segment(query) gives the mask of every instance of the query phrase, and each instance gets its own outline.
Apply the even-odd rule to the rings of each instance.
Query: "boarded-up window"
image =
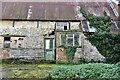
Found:
[[[24,48],[24,37],[18,37],[20,36],[16,37],[11,37],[11,45],[10,43],[11,48]]]

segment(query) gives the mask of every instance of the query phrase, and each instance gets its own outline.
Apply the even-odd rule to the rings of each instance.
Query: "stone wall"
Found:
[[[0,49],[1,49],[0,53],[3,53],[3,49],[5,49],[4,46],[4,37],[10,37],[10,50],[7,52],[11,54],[11,56],[9,57],[23,56],[23,55],[27,57],[30,56],[30,57],[35,56],[44,57],[44,34],[47,33],[48,33],[54,30],[55,26],[55,22],[51,22],[43,21],[45,22],[39,21],[13,21],[15,22],[11,21],[0,21]]]
[[[66,55],[64,53],[64,49],[62,48],[56,48],[56,52],[57,52],[56,56],[56,60],[60,60],[64,61],[68,60],[66,58]]]
[[[27,56],[32,57],[36,57],[36,55],[39,57],[44,57],[44,35],[52,32],[53,30],[54,32],[55,26],[55,22],[45,21],[16,21],[2,20],[4,21],[0,21],[0,55],[4,55],[3,53],[9,54],[9,57],[22,57],[20,56],[29,57]],[[72,30],[76,30],[80,29],[79,26],[79,22],[70,22],[70,29]],[[10,48],[8,49],[4,48],[4,37],[10,37]],[[61,35],[57,34],[56,42],[57,48],[60,44],[60,39],[59,41],[60,36]]]
[[[83,58],[87,60],[88,61],[94,60],[95,61],[105,61],[105,58],[102,54],[101,56],[101,52],[100,54],[96,47],[89,42],[86,38],[86,35],[85,37],[83,33],[82,38],[82,50],[81,48],[77,48],[75,54],[74,59],[77,63],[80,59],[81,58]]]
[[[79,30],[80,28],[80,22],[73,22],[75,23],[71,22],[70,21],[71,30]]]
[[[60,34],[64,34],[62,33],[66,34],[66,32],[66,31],[62,32],[56,32],[56,59],[59,60],[66,61],[67,60],[66,56],[64,52],[64,50],[65,49],[58,47],[62,45],[60,43],[61,37],[60,39]],[[70,34],[68,33],[73,34],[79,34],[80,38],[79,36],[79,46],[82,46],[82,33],[80,32],[70,32],[68,31],[67,33]]]
[[[0,49],[1,54],[0,52],[0,57],[5,59],[8,58],[38,58],[43,59],[44,57],[44,50],[42,49],[2,49],[1,51]]]

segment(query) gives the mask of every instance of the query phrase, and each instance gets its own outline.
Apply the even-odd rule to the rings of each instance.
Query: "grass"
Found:
[[[7,69],[2,71],[5,73],[5,77],[4,75],[3,78],[42,78],[51,77],[47,74],[51,74],[52,79],[53,78],[55,77],[56,78],[58,77],[59,78],[63,77],[64,79],[67,75],[67,77],[76,77],[76,75],[79,79],[79,76],[83,78],[86,77],[92,78],[93,77],[99,77],[103,76],[104,79],[107,75],[107,77],[114,77],[112,76],[111,76],[111,72],[114,76],[114,74],[113,74],[115,70],[115,74],[116,72],[117,67],[118,69],[119,64],[113,65],[115,64],[96,63],[90,63],[86,64],[76,64],[78,65],[69,64],[65,65],[67,64],[18,64],[20,65],[14,64],[3,64],[3,66],[2,67]],[[102,76],[98,76],[97,74],[101,75]],[[118,73],[118,70],[117,71]]]
[[[22,64],[18,65],[14,64],[3,64],[2,68],[3,67],[7,69],[2,71],[5,72],[5,76],[2,77],[7,78],[35,78],[33,77],[38,78],[44,78],[48,71],[49,71],[55,67],[53,66],[58,66],[54,64]]]

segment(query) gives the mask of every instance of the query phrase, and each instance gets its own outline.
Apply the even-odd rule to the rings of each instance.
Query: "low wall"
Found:
[[[5,50],[0,50],[0,57],[3,58],[44,58],[44,50],[42,49],[3,49]]]

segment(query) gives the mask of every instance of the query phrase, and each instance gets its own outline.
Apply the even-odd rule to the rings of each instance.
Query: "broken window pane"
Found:
[[[74,44],[77,46],[79,46],[79,34],[75,34],[74,37]]]
[[[56,25],[56,29],[59,30],[67,30],[68,29],[67,22],[57,22]]]
[[[50,39],[50,49],[53,49],[53,39]]]
[[[76,46],[79,46],[79,37],[80,39],[79,34],[70,34],[64,35],[66,34],[61,34],[61,45]]]
[[[66,36],[65,38],[66,35],[65,34],[61,34],[61,45],[65,45],[66,43]]]
[[[68,34],[69,39],[70,38],[73,38],[73,34]]]
[[[73,46],[73,38],[68,38],[67,43],[68,46]]]

